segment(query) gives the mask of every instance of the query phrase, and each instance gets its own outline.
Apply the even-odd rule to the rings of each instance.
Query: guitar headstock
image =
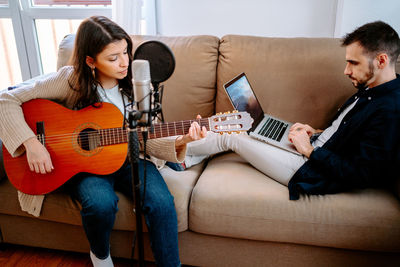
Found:
[[[226,133],[239,132],[246,131],[250,129],[254,120],[251,117],[249,113],[245,112],[241,112],[235,111],[231,112],[219,113],[209,118],[210,124],[210,131],[217,132],[221,134]]]

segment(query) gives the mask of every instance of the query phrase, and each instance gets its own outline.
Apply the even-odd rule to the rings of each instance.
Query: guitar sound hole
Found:
[[[78,143],[80,147],[84,150],[89,151],[93,150],[97,148],[100,140],[97,130],[91,128],[87,128],[80,132],[78,136]]]

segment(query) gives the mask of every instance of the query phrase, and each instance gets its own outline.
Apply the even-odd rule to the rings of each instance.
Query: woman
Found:
[[[125,104],[129,102],[132,89],[131,73],[132,47],[131,39],[123,29],[106,17],[95,16],[87,19],[82,22],[76,35],[75,48],[71,61],[72,65],[61,68],[58,72],[48,76],[34,84],[18,88],[0,95],[0,119],[1,125],[0,136],[9,152],[14,156],[18,156],[25,150],[31,171],[44,174],[51,172],[54,168],[49,153],[26,124],[20,109],[22,103],[35,98],[50,99],[72,109],[80,109],[98,102],[109,102],[115,104],[123,113]],[[113,187],[132,197],[132,190],[130,164],[125,164],[121,169],[110,175],[102,176],[84,173],[78,174],[67,183],[72,195],[81,203],[82,223],[90,245],[90,256],[94,266],[113,266],[110,254],[110,235],[115,219],[118,199]],[[153,163],[141,161],[139,165],[140,179],[143,180],[143,168],[145,163],[147,170],[147,184],[144,204],[145,216],[149,231],[153,252],[157,265],[164,266],[180,266],[177,236],[177,219],[173,199],[162,177]],[[204,137],[206,133],[205,127],[202,131],[197,123],[193,123],[187,135],[171,139],[155,139],[147,141],[147,150],[150,155],[160,159],[176,162],[183,162],[186,149],[186,143]]]

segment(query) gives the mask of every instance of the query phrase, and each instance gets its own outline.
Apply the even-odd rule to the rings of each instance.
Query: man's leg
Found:
[[[221,135],[209,132],[207,136],[204,140],[197,141],[188,144],[187,154],[189,158],[193,155],[197,156],[202,155],[204,156],[226,151],[234,151],[253,166],[271,178],[285,185],[287,185],[290,179],[294,174],[304,163],[307,159],[306,158],[270,145],[252,138],[246,134],[229,134]]]

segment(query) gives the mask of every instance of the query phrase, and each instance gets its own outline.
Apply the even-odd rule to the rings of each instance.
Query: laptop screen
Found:
[[[229,97],[231,102],[235,109],[239,111],[245,111],[249,113],[256,123],[257,123],[264,117],[264,113],[251,87],[245,74],[241,72],[241,74],[237,76],[232,80],[225,84],[224,87]]]

